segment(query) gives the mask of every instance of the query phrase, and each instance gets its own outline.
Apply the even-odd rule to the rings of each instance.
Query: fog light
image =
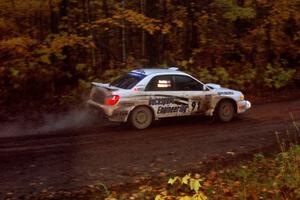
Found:
[[[244,95],[241,95],[240,98],[241,101],[245,100],[244,99]]]

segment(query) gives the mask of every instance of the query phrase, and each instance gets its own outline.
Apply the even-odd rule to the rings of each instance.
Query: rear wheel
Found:
[[[218,120],[224,122],[228,122],[232,120],[234,118],[235,114],[235,107],[234,103],[228,100],[221,100],[223,101],[219,102],[216,108],[214,113],[214,117]]]
[[[129,118],[129,122],[134,128],[139,129],[144,129],[150,126],[153,120],[153,114],[151,110],[148,107],[142,106],[134,109],[131,113]]]

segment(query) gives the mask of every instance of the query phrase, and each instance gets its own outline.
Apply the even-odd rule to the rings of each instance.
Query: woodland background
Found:
[[[30,107],[35,106],[37,101],[59,106],[75,104],[82,101],[82,97],[89,91],[91,81],[107,81],[130,69],[148,66],[153,67],[179,66],[180,69],[190,72],[204,82],[214,82],[246,91],[283,89],[299,85],[300,71],[300,0],[163,0],[6,0],[0,0],[0,105],[7,107],[18,104]]]

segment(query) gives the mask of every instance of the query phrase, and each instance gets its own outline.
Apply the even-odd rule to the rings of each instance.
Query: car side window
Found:
[[[203,91],[204,89],[204,88],[203,84],[200,83],[194,79],[188,76],[180,75],[175,75],[174,78],[175,86],[175,90],[180,91]]]
[[[175,88],[174,87],[173,81],[171,76],[167,75],[160,75],[162,76],[157,76],[152,78],[148,84],[146,88],[146,91],[171,91]]]

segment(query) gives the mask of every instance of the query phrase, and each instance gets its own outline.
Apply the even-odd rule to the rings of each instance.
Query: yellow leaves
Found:
[[[69,34],[71,35],[57,35],[53,36],[53,38],[49,40],[47,44],[40,45],[38,49],[34,51],[35,55],[40,57],[36,59],[40,62],[47,64],[51,64],[50,56],[55,55],[58,60],[62,60],[66,58],[66,57],[63,53],[63,49],[68,46],[74,49],[85,48],[95,48],[95,46],[93,42],[88,38],[82,37],[79,36],[74,34]]]
[[[172,21],[174,22],[173,23],[179,28],[183,28],[184,26],[184,22],[180,20],[176,19]]]
[[[43,55],[40,57],[40,61],[47,64],[51,64],[51,62],[48,55]]]
[[[274,66],[270,64],[268,64],[264,72],[264,83],[267,87],[272,88],[280,88],[286,86],[296,72],[296,70],[294,69],[286,69],[280,66]]]
[[[111,197],[107,197],[109,198],[105,198],[105,200],[116,200],[118,199]]]
[[[194,199],[190,196],[186,196],[182,197],[179,197],[179,200],[190,200]]]
[[[10,68],[10,72],[12,77],[18,77],[20,73],[20,71],[18,69],[14,68]]]
[[[0,51],[3,51],[8,52],[12,55],[21,55],[26,56],[29,52],[29,48],[37,43],[37,41],[28,37],[14,37],[16,38],[12,38],[0,41]]]
[[[200,180],[195,179],[191,179],[189,185],[191,190],[195,191],[197,194],[199,190],[201,186],[201,185],[199,181]]]
[[[161,195],[157,195],[155,198],[155,200],[164,200],[164,199]]]
[[[192,198],[192,200],[208,200],[208,198],[202,193],[197,193],[199,194],[195,194]]]
[[[295,36],[294,40],[296,41],[300,41],[300,32],[299,30]]]
[[[251,19],[255,17],[256,15],[256,11],[251,7],[242,7],[236,4],[235,1],[220,0],[216,0],[217,5],[222,9],[225,11],[223,15],[224,18],[230,20],[230,21],[234,21],[238,19]]]
[[[156,196],[156,200],[176,199],[181,200],[207,200],[207,198],[200,190],[201,186],[200,182],[204,181],[201,179],[199,174],[197,174],[193,177],[192,178],[191,174],[188,174],[183,177],[182,178],[177,176],[173,178],[170,178],[168,182],[174,189],[177,193],[177,194],[168,195],[167,193],[162,193]],[[190,193],[194,193],[191,197]]]
[[[106,26],[112,27],[125,28],[126,28],[126,24],[124,24],[124,20],[131,25],[133,25],[146,31],[150,34],[154,34],[154,32],[163,29],[164,34],[168,32],[169,28],[166,26],[162,28],[161,26],[161,22],[160,20],[148,17],[143,14],[137,12],[133,10],[127,9],[129,10],[125,10],[120,13],[114,15],[110,18],[102,18],[97,20],[91,24],[90,25],[86,24],[82,25],[81,28],[86,29],[95,28],[99,26],[105,26],[103,30],[107,30],[109,28]]]
[[[199,16],[198,20],[199,18],[199,22],[201,22],[201,24],[207,24],[210,18],[210,16],[206,13],[204,13],[200,16]]]
[[[268,0],[257,0],[257,3],[263,5],[267,4],[268,2]]]
[[[12,19],[1,17],[0,20],[0,31],[2,35],[6,35],[4,34],[10,35],[12,31],[16,28],[16,24],[14,23]]]
[[[50,45],[50,48],[55,52],[61,52],[64,47],[67,46],[73,47],[77,45],[83,46],[84,47],[89,48],[92,43],[86,43],[86,39],[85,37],[81,37],[77,35],[73,34],[69,34],[71,35],[64,35],[56,36],[53,40]]]
[[[154,34],[155,31],[159,31],[160,30],[160,26],[159,26],[161,21],[160,20],[148,17],[142,14],[132,10],[125,10],[122,14],[114,17],[117,18],[121,17],[123,18],[127,21],[136,26],[143,29],[151,34]]]
[[[186,175],[182,178],[181,182],[183,183],[181,184],[188,184],[188,182],[191,178],[191,175],[189,174],[187,175]]]
[[[168,184],[173,185],[176,181],[180,181],[180,177],[173,177],[175,178],[171,178],[168,180]]]
[[[132,10],[125,10],[123,16],[124,17],[129,21],[139,24],[146,23],[158,23],[161,21],[153,18],[151,18],[146,16],[140,13],[136,12]]]
[[[170,33],[171,27],[172,29],[171,25],[167,24],[164,24],[162,27],[162,31],[161,29],[162,34],[166,34]]]
[[[240,181],[235,181],[233,184],[234,187],[240,187],[241,185]]]
[[[126,28],[128,24],[128,28],[132,28],[132,26],[134,26],[143,30],[147,32],[152,35],[156,32],[161,32],[162,34],[166,34],[170,33],[173,27],[182,28],[184,27],[184,22],[178,19],[172,20],[172,23],[163,23],[161,20],[149,17],[133,10],[127,9],[120,13],[114,15],[110,18],[102,18],[95,21],[91,24],[83,24],[79,27],[82,29],[87,30],[99,27],[100,26],[104,31],[109,30],[109,27]],[[123,23],[126,22],[125,24]]]
[[[86,27],[89,28],[95,28],[99,26],[105,26],[105,25],[118,27],[122,27],[121,22],[120,24],[119,19],[122,19],[117,17],[117,16],[115,16],[111,18],[104,18],[96,20],[93,24],[98,26],[93,26],[93,25],[91,26],[87,24]]]

